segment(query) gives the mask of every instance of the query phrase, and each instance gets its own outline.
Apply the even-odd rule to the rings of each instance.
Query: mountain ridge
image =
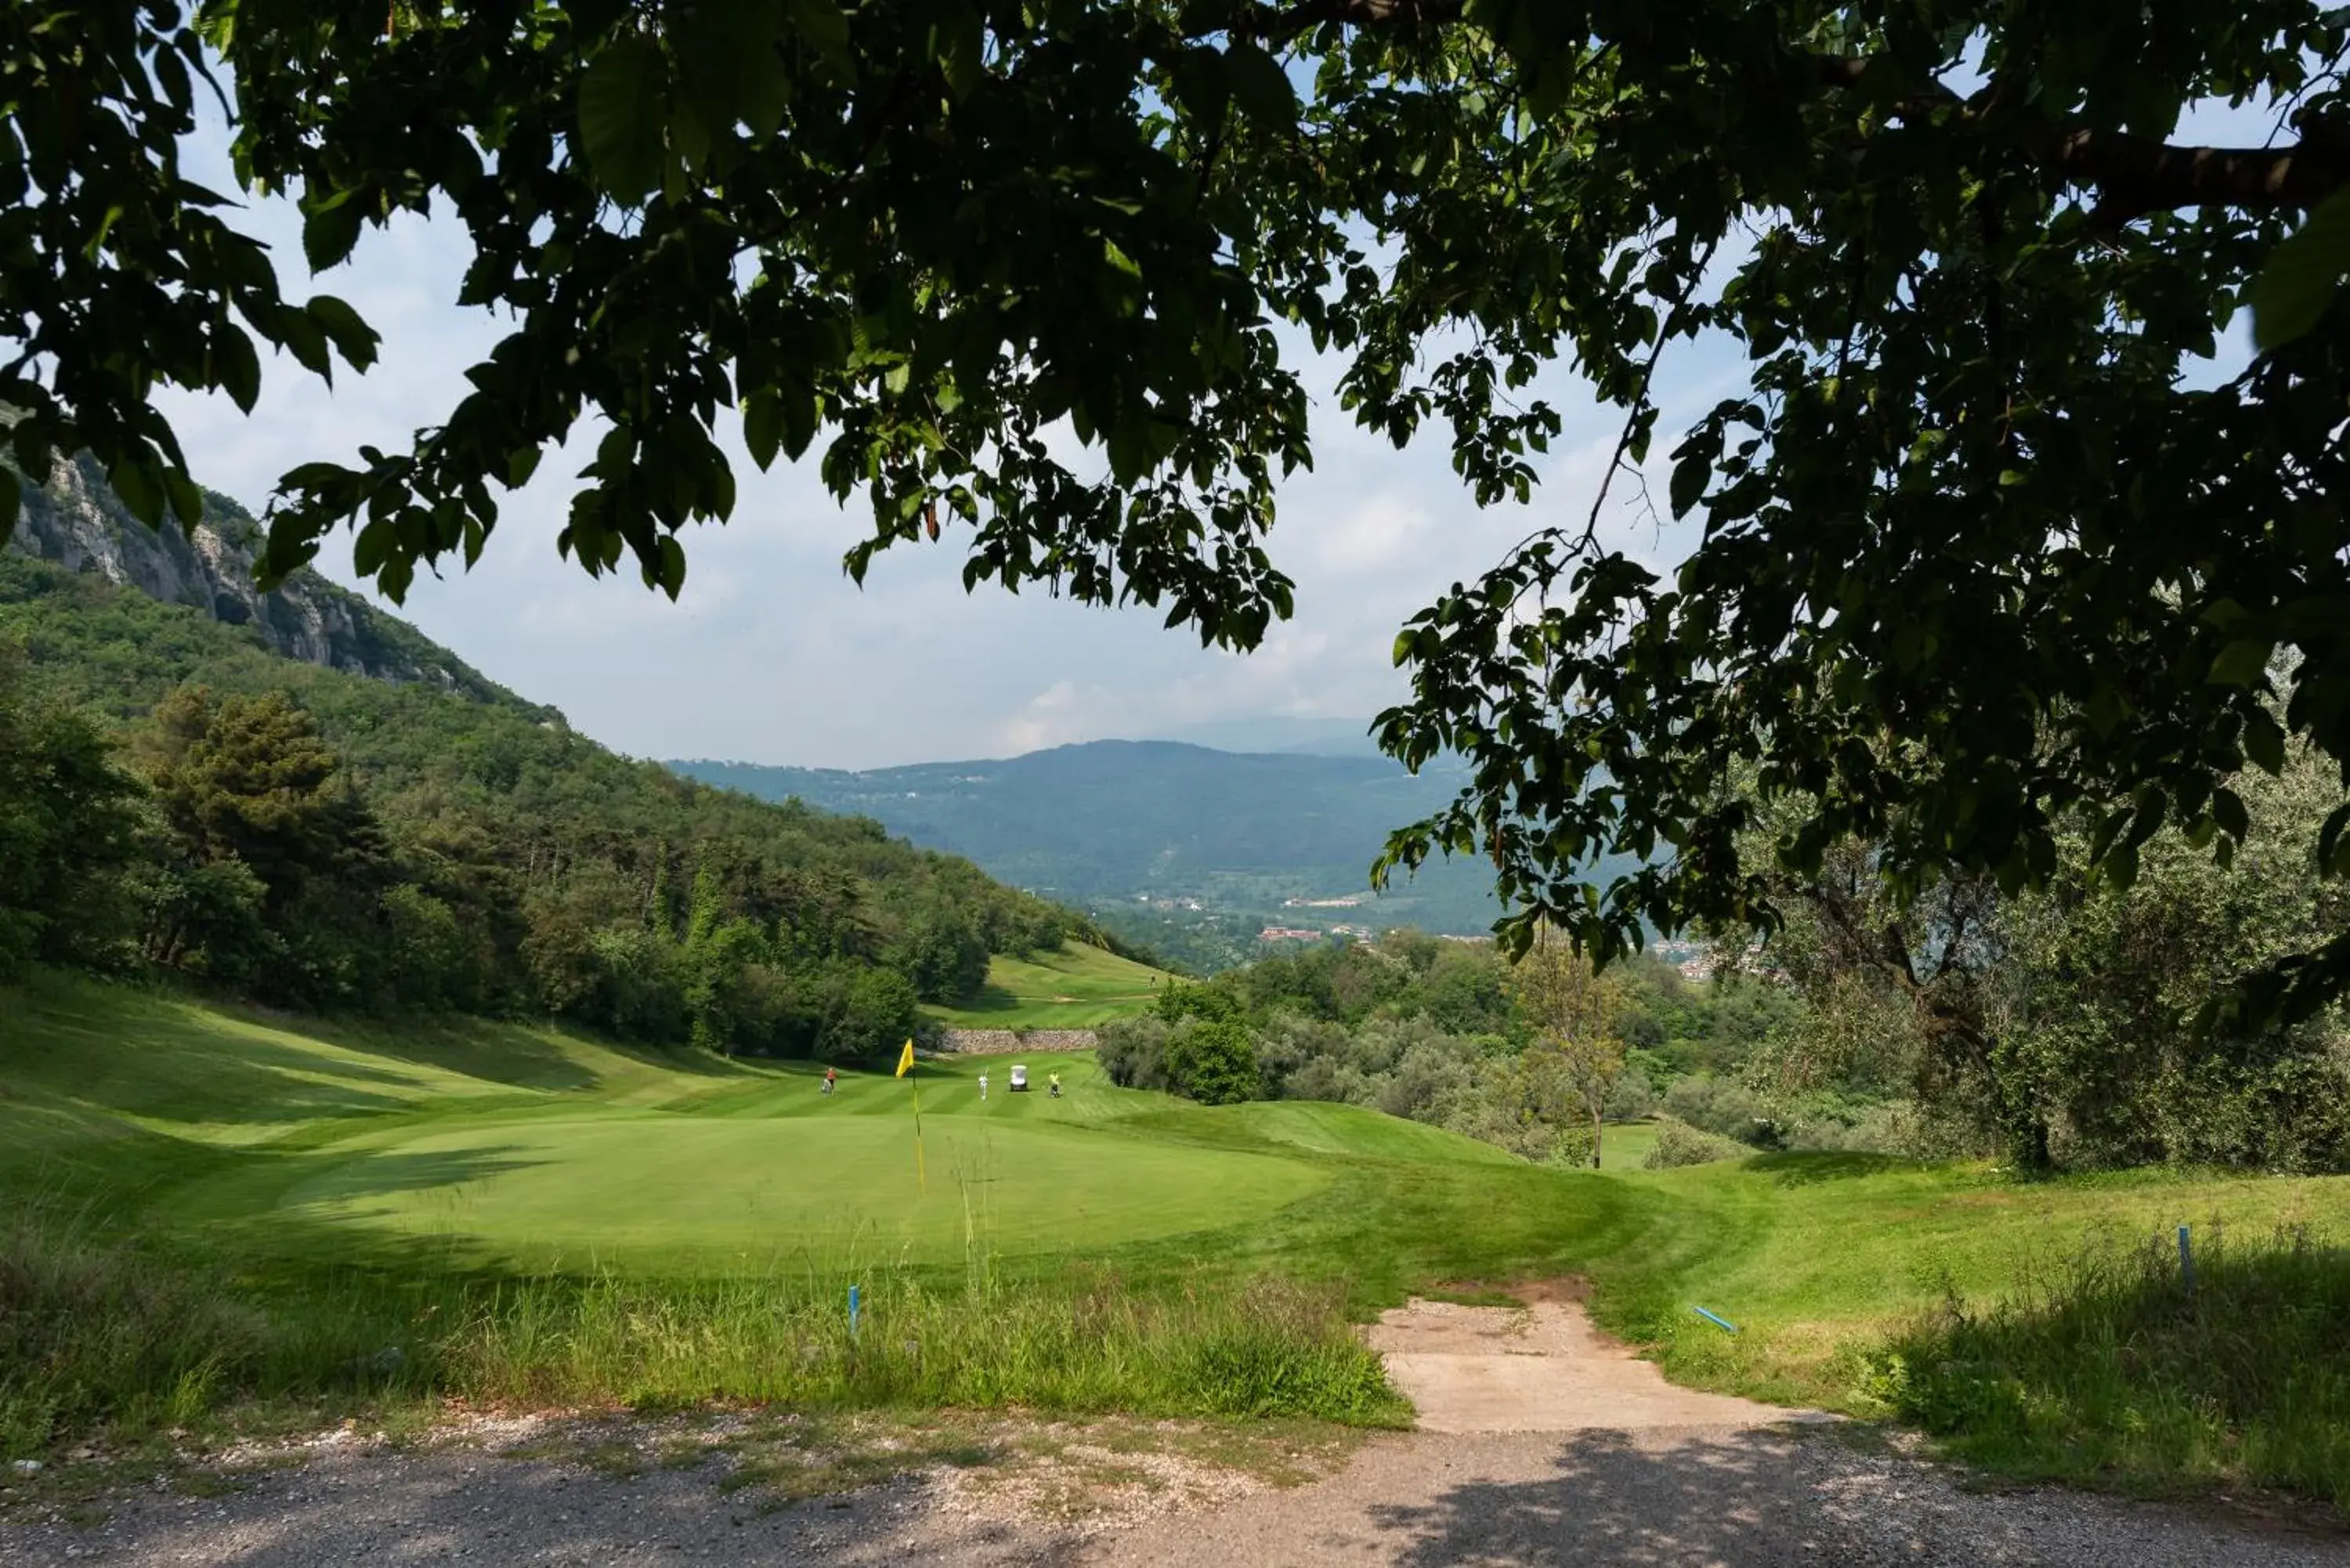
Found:
[[[423,685],[483,701],[512,706],[539,718],[560,718],[554,709],[527,701],[488,678],[412,626],[312,571],[296,572],[276,589],[264,591],[254,581],[254,564],[264,530],[251,513],[229,497],[205,490],[203,514],[193,528],[149,527],[131,514],[88,458],[57,462],[46,486],[28,485],[5,549],[136,589],[161,602],[184,606],[221,624],[242,628],[266,648],[289,659],[396,685]]]

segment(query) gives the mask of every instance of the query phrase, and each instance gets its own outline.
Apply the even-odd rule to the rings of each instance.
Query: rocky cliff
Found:
[[[404,622],[384,613],[359,596],[308,572],[300,573],[272,592],[255,587],[252,568],[263,530],[234,501],[207,491],[204,516],[192,535],[172,524],[151,530],[132,515],[86,459],[57,466],[47,487],[30,489],[5,547],[139,588],[155,598],[189,607],[223,622],[246,628],[269,648],[287,657],[394,683],[422,683],[484,701],[522,703]]]

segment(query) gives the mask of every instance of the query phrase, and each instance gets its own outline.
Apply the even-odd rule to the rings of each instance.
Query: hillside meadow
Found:
[[[750,1398],[835,1406],[949,1405],[1399,1423],[1409,1416],[1349,1326],[1418,1292],[1499,1299],[1518,1281],[1586,1274],[1596,1316],[1687,1383],[1913,1424],[2003,1469],[2158,1488],[2251,1481],[2350,1503],[2350,1361],[2334,1332],[2350,1293],[2339,1250],[2350,1179],[2135,1176],[2022,1182],[1992,1166],[1785,1154],[1666,1171],[1544,1168],[1433,1127],[1350,1106],[1287,1101],[1213,1107],[1111,1085],[1087,1055],[1028,1056],[1035,1093],[1007,1095],[1002,1058],[921,1063],[912,1082],[855,1071],[827,1097],[816,1068],[622,1048],[566,1029],[484,1023],[328,1024],[38,973],[0,1000],[0,1446],[20,1458],[96,1430],[126,1441],[168,1426],[241,1427],[447,1399],[653,1406]],[[2167,1251],[2183,1222],[2202,1248],[2198,1294],[2186,1299]],[[860,1287],[860,1331],[847,1322],[847,1286]]]
[[[1085,942],[1068,942],[1055,950],[1036,951],[1024,957],[996,954],[990,958],[985,982],[976,994],[954,1005],[931,1007],[925,1011],[949,1027],[976,1029],[1052,1030],[1090,1028],[1147,1009],[1173,977],[1162,971]]]

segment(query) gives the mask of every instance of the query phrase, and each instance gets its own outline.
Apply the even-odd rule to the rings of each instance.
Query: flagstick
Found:
[[[917,1136],[918,1180],[920,1191],[926,1195],[927,1185],[919,1102],[919,1080],[918,1068],[910,1068],[909,1076],[912,1088],[914,1114]]]

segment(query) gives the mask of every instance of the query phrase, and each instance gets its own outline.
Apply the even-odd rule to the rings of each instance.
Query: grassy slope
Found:
[[[555,1031],[483,1025],[387,1033],[271,1020],[52,979],[0,997],[0,1193],[63,1192],[99,1216],[202,1238],[207,1250],[296,1269],[396,1262],[402,1270],[596,1261],[638,1275],[738,1273],[902,1262],[953,1278],[972,1240],[1012,1278],[1065,1279],[1097,1264],[1141,1298],[1189,1298],[1199,1283],[1273,1274],[1304,1289],[1335,1291],[1360,1315],[1419,1289],[1587,1272],[1601,1321],[1648,1348],[1675,1377],[1791,1402],[1866,1410],[1886,1349],[1953,1301],[1981,1307],[2061,1275],[2088,1243],[2167,1238],[2180,1222],[2244,1237],[2295,1224],[2338,1241],[2350,1217],[2350,1179],[2100,1178],[2022,1185],[1983,1166],[1926,1167],[1853,1156],[1776,1156],[1669,1172],[1566,1172],[1523,1166],[1482,1145],[1347,1106],[1288,1104],[1209,1108],[1112,1088],[1087,1057],[1029,1057],[1040,1093],[979,1103],[973,1078],[1003,1060],[922,1069],[931,1194],[913,1191],[909,1085],[880,1075],[851,1075],[828,1101],[806,1071],[629,1054]],[[2206,1455],[2102,1458],[2128,1474],[2229,1476],[2241,1457],[2221,1445]],[[2292,1484],[2350,1499],[2350,1456],[2283,1472]],[[2058,1425],[2033,1439],[2019,1469],[2060,1469],[2073,1441]],[[1741,1325],[1732,1337],[1694,1315],[1700,1303]],[[1057,1067],[1072,1092],[1055,1103],[1040,1088]]]
[[[1071,942],[1056,951],[1018,960],[999,955],[992,961],[986,988],[967,1007],[930,1009],[933,1015],[951,1027],[980,1029],[1084,1029],[1144,1011],[1170,977],[1164,972],[1090,946]]]
[[[494,1024],[356,1026],[278,1019],[51,977],[0,998],[0,1185],[98,1199],[108,1210],[360,1247],[379,1232],[471,1236],[515,1257],[576,1256],[598,1236],[642,1235],[621,1262],[663,1269],[772,1233],[792,1246],[883,1236],[922,1259],[961,1255],[966,1183],[1001,1251],[1100,1255],[1146,1270],[1277,1263],[1296,1276],[1346,1280],[1366,1309],[1421,1284],[1586,1268],[1604,1284],[1602,1313],[1699,1375],[1757,1378],[1817,1398],[1808,1345],[1942,1298],[1994,1293],[2032,1258],[2062,1255],[2098,1233],[2154,1234],[2183,1222],[2260,1230],[2298,1222],[2326,1231],[2350,1216],[2350,1179],[2184,1180],[2155,1175],[2016,1184],[1982,1167],[1927,1167],[1853,1155],[1769,1157],[1676,1171],[1582,1173],[1528,1167],[1482,1144],[1356,1107],[1289,1102],[1212,1108],[1110,1086],[1088,1055],[1027,1055],[1036,1093],[1007,1095],[1000,1058],[922,1064],[920,1073],[933,1206],[914,1192],[910,1085],[884,1075],[849,1074],[828,1100],[811,1068],[625,1051],[557,1029]],[[1752,1326],[1728,1361],[1682,1320],[1694,1302]],[[1070,1087],[1059,1103],[1041,1092],[1055,1069]],[[983,1106],[974,1081],[985,1070],[995,1086]]]

